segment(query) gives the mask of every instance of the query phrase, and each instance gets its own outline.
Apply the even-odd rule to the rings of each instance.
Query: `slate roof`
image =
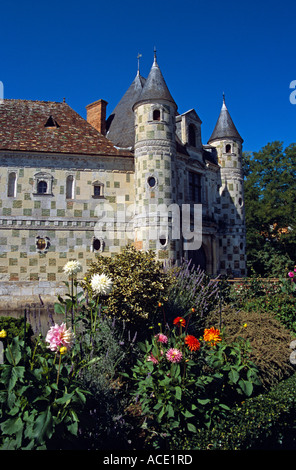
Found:
[[[106,121],[106,129],[107,133],[106,135],[117,147],[124,148],[133,148],[135,140],[134,117],[133,106],[140,96],[143,86],[147,80],[138,73],[134,80],[128,89]]]
[[[209,143],[215,140],[219,140],[225,138],[235,138],[241,140],[243,143],[243,140],[237,130],[233,122],[225,103],[225,99],[223,96],[223,104],[221,109],[220,114],[213,132],[208,142]]]
[[[131,153],[121,151],[115,148],[113,143],[95,129],[66,103],[12,99],[4,99],[0,104],[0,150],[25,151],[95,155],[108,155],[113,156],[126,155],[131,156]]]
[[[166,100],[172,102],[177,107],[175,102],[170,93],[161,71],[157,63],[156,56],[155,54],[154,58],[154,62],[152,66],[146,81],[139,98],[138,102],[153,100]]]

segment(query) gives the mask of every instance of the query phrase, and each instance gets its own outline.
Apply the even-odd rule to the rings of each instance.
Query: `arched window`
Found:
[[[43,180],[42,180],[38,182],[37,189],[37,193],[40,194],[46,194],[47,192],[47,182]]]
[[[10,172],[8,176],[8,189],[7,196],[10,197],[15,197],[16,195],[16,173],[14,172]]]
[[[153,120],[156,121],[160,121],[160,111],[161,110],[157,109],[153,111]]]
[[[196,130],[194,125],[192,124],[190,124],[188,128],[188,142],[190,146],[192,146],[196,147]]]
[[[68,175],[66,181],[66,198],[69,199],[73,199],[74,197],[74,179],[73,175]]]
[[[226,153],[231,153],[231,145],[229,144],[227,144],[225,148]]]

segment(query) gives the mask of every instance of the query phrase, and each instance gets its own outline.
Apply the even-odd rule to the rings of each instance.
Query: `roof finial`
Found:
[[[138,66],[137,75],[140,75],[140,59],[142,56],[142,54],[138,53],[137,59],[138,61]]]
[[[158,64],[157,63],[156,48],[154,45],[154,65]]]

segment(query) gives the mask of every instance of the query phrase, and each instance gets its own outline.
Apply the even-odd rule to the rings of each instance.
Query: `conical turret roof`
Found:
[[[154,54],[154,61],[144,86],[137,102],[138,103],[144,101],[149,101],[164,100],[172,102],[176,107],[176,104],[170,93],[156,59],[156,54]]]
[[[134,80],[106,121],[107,136],[116,146],[124,148],[132,148],[134,145],[135,134],[134,127],[134,119],[133,106],[138,100],[145,82],[145,78],[140,75],[139,70]]]
[[[225,103],[225,98],[223,94],[223,102],[219,117],[213,132],[208,142],[209,144],[211,141],[218,140],[228,138],[234,138],[243,141],[233,122]]]

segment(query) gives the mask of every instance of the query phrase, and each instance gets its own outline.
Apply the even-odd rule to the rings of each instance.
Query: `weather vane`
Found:
[[[138,74],[140,71],[140,59],[142,56],[142,54],[138,53],[137,60],[138,58]]]

